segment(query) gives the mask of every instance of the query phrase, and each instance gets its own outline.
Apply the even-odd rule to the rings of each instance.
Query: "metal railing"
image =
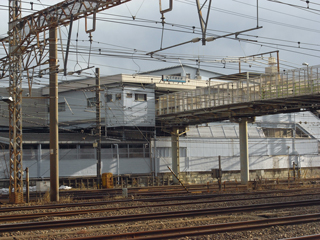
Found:
[[[246,80],[236,81],[215,85],[203,88],[199,88],[194,90],[178,92],[160,96],[156,104],[156,114],[157,116],[195,110],[205,108],[256,101],[272,99],[278,99],[290,97],[315,94],[320,92],[320,75],[319,71],[320,65],[309,67],[296,69],[274,74],[261,74],[260,77],[252,78],[247,78]]]

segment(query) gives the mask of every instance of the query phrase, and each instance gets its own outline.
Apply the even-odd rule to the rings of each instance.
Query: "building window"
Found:
[[[93,98],[87,98],[87,107],[95,107],[96,105],[96,97],[91,97]]]
[[[191,77],[190,73],[186,73],[186,78],[190,79]]]
[[[107,94],[106,97],[106,102],[112,102],[113,101],[112,94]]]
[[[147,94],[135,94],[135,101],[147,101]]]
[[[126,96],[128,98],[132,98],[133,94],[132,96],[132,93],[127,93]]]
[[[58,112],[61,112],[66,111],[66,105],[65,107],[66,103],[65,102],[61,102],[59,103],[58,104]]]
[[[116,94],[116,96],[115,100],[121,100],[121,93],[117,93],[119,94]]]

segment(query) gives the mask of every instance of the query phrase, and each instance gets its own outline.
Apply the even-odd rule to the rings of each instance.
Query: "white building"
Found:
[[[161,130],[161,126],[157,125],[155,113],[155,104],[159,95],[171,92],[189,90],[223,82],[223,80],[213,80],[189,79],[182,75],[185,81],[164,81],[161,76],[141,75],[116,75],[101,78],[101,112],[103,129],[102,148],[102,172],[110,172],[114,174],[158,175],[168,173],[167,166],[171,166],[171,143],[169,135]],[[320,160],[318,154],[319,129],[320,121],[318,117],[311,112],[271,115],[257,118],[256,123],[249,125],[249,139],[250,169],[255,170],[251,177],[284,177],[295,162],[299,167],[306,168],[306,176],[320,167]],[[96,176],[96,151],[91,144],[98,138],[92,133],[96,123],[96,114],[95,78],[59,83],[59,90],[60,160],[60,176]],[[203,173],[208,180],[210,169],[218,167],[218,155],[222,160],[222,170],[230,172],[239,172],[240,167],[239,158],[239,137],[238,130],[235,124],[228,122],[219,122],[198,126],[190,126],[188,132],[180,138],[180,171],[184,173],[187,181],[195,181],[187,177],[192,173]],[[23,167],[29,167],[31,177],[49,177],[49,166],[48,99],[38,98],[23,99],[24,139]],[[8,131],[7,106],[3,103],[1,109],[0,123],[1,127],[0,138],[3,148],[0,154],[0,178],[8,178]],[[34,89],[34,96],[48,97],[48,88]],[[156,72],[160,75],[170,75],[170,70],[176,77],[181,67]],[[184,73],[192,72],[184,65]],[[1,89],[1,95],[5,95],[7,90]],[[212,77],[217,77],[216,73],[212,73]]]

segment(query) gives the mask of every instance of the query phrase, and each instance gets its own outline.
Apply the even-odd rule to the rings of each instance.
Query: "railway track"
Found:
[[[103,199],[107,196],[111,197],[118,196],[122,194],[122,188],[114,188],[112,189],[98,189],[76,190],[60,191],[59,193],[61,197],[65,197],[70,196],[75,200]],[[128,188],[128,194],[138,196],[162,196],[174,194],[184,194],[187,192],[179,185],[167,185],[163,186],[134,187]],[[296,188],[301,186],[305,182],[311,182],[311,180],[305,180],[302,182],[298,181],[274,180],[265,180],[262,182],[256,182],[258,186],[262,186],[267,189],[277,187],[286,186],[286,188]],[[210,192],[215,192],[219,191],[219,187],[217,183],[211,183],[209,184],[186,185],[187,189],[191,192],[203,192],[201,193]],[[243,190],[247,190],[247,186],[241,184],[237,182],[224,182],[222,185],[222,190],[225,191]],[[34,201],[42,197],[46,193],[40,193],[30,192],[30,199]],[[2,194],[0,197],[0,202],[7,202],[8,198],[8,194]],[[253,181],[251,184],[254,185]]]
[[[161,212],[141,214],[122,215],[87,218],[73,219],[52,221],[34,222],[10,224],[4,224],[0,225],[0,232],[23,231],[30,231],[48,229],[68,228],[85,226],[107,224],[111,224],[127,222],[143,221],[161,219],[177,218],[194,217],[206,215],[212,215],[245,212],[250,212],[254,211],[275,209],[286,208],[303,207],[316,205],[320,205],[320,198],[315,200],[309,200],[290,202],[286,202],[266,204],[261,204],[238,206],[233,207],[217,208],[208,208],[192,210]],[[317,218],[317,222],[320,215],[319,213]]]
[[[240,201],[253,200],[273,198],[282,197],[290,197],[309,196],[320,195],[320,189],[313,188],[313,192],[311,194],[309,189],[300,189],[298,194],[296,190],[283,190],[281,191],[277,190],[269,191],[247,192],[233,193],[211,194],[182,195],[167,197],[144,198],[136,199],[124,199],[103,201],[89,202],[66,203],[56,204],[52,204],[29,206],[5,207],[0,207],[0,212],[29,211],[33,210],[46,209],[56,209],[63,208],[82,207],[97,206],[130,202],[158,202],[181,201],[177,204],[189,204],[189,203],[185,201],[190,201],[191,204],[200,203],[211,203],[225,201],[223,202]],[[195,200],[213,198],[225,198],[243,196],[248,196],[263,195],[259,197],[244,198],[220,199],[210,200],[198,202],[194,202]],[[176,205],[176,203],[172,204],[160,204],[164,206]],[[275,196],[265,196],[269,194],[282,194]],[[294,193],[292,194],[285,194],[283,193]]]
[[[60,190],[59,193],[60,197],[65,197],[72,196],[73,200],[78,200],[101,199],[107,197],[111,197],[118,196],[122,194],[122,188],[113,188],[109,189],[102,189],[70,190]],[[185,194],[186,190],[179,185],[171,185],[169,186],[160,186],[138,187],[128,188],[128,194],[138,196],[158,196],[176,194]],[[198,192],[218,191],[219,187],[215,184],[198,184],[196,185],[187,185],[188,189],[190,193],[194,192]],[[241,189],[245,190],[246,186],[236,182],[228,182],[226,185],[225,190]],[[31,192],[30,195],[31,200],[36,200],[42,198],[45,194],[45,192]],[[2,194],[0,197],[0,201],[5,202],[9,198],[8,194]]]
[[[245,201],[249,201],[253,200],[279,198],[277,197],[285,198],[289,198],[302,196],[311,196],[320,195],[320,193],[310,193],[308,194],[295,194],[276,196],[271,196],[255,197],[247,198],[225,199],[223,200],[219,199],[200,201],[196,201],[192,200],[187,201],[172,203],[161,204],[145,205],[127,206],[106,208],[92,209],[77,210],[69,211],[49,212],[28,214],[20,214],[0,215],[0,222],[18,221],[23,220],[23,221],[28,220],[44,217],[61,217],[70,216],[100,212],[104,212],[113,211],[135,209],[164,207],[193,205],[198,204],[206,204],[224,202]],[[44,209],[63,208],[73,206],[73,207],[94,206],[108,205],[111,203],[106,201],[104,202],[82,203],[74,204],[62,204],[50,206],[37,206],[25,208],[16,208],[15,211],[40,209],[40,208]],[[5,211],[2,212],[9,212],[4,209],[0,209]]]
[[[222,224],[217,224],[201,226],[180,228],[168,229],[164,229],[149,231],[135,232],[118,234],[98,236],[94,236],[78,238],[71,238],[72,240],[103,239],[123,239],[134,238],[135,240],[144,239],[163,239],[176,238],[190,236],[195,236],[229,232],[253,230],[270,227],[278,225],[289,225],[307,223],[316,221],[320,221],[320,214],[319,213],[315,214],[301,215],[294,216],[275,218],[271,218],[264,220],[246,221],[226,223]],[[319,235],[312,236],[306,236],[297,239],[319,239]]]
[[[249,201],[253,200],[278,198],[280,196],[262,196],[264,197],[242,198],[223,200],[217,200],[219,199],[200,201],[193,201],[195,200],[181,202],[161,204],[145,205],[126,206],[118,207],[113,207],[94,209],[72,210],[67,211],[51,212],[38,213],[26,214],[20,214],[0,215],[0,222],[20,221],[24,221],[34,219],[45,217],[62,217],[93,213],[97,213],[113,211],[126,210],[132,209],[153,208],[166,207],[177,206],[184,205],[182,206],[200,204],[220,203],[221,201],[225,202],[244,201]],[[99,206],[103,205],[110,204],[110,202],[97,202],[95,203],[87,203],[86,206]],[[289,195],[282,195],[281,198],[290,198],[294,197],[301,196],[301,194],[291,194]],[[303,194],[303,196],[312,195],[319,195],[320,193],[312,193],[308,194]],[[54,205],[55,208],[65,207],[65,205]],[[51,209],[54,207],[45,206],[41,206],[47,209]],[[72,206],[83,206],[83,203],[81,204],[73,204]],[[40,209],[41,205],[33,208],[31,209]],[[25,210],[25,208],[18,208],[17,211]],[[69,208],[71,206],[68,203]],[[1,210],[5,209],[0,209]]]
[[[287,238],[281,240],[319,240],[320,238],[320,234],[316,234],[314,235],[300,236],[301,237]]]

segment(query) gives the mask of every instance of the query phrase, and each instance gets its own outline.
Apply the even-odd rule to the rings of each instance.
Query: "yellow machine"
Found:
[[[102,187],[105,188],[112,188],[114,187],[113,180],[113,174],[111,173],[103,173],[102,176]]]

